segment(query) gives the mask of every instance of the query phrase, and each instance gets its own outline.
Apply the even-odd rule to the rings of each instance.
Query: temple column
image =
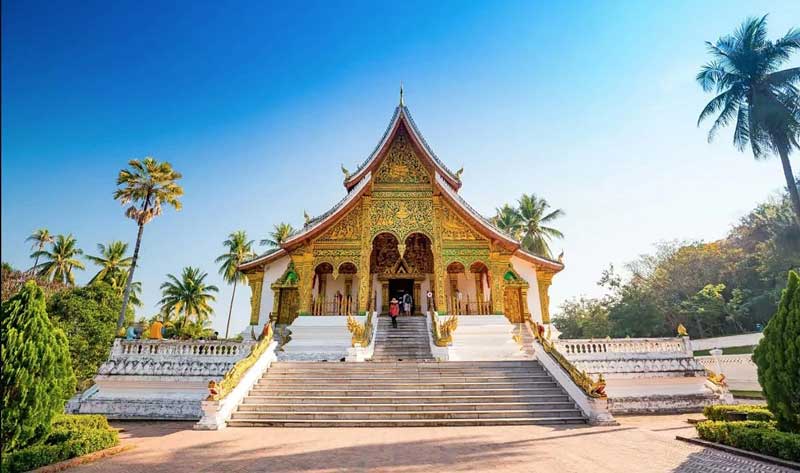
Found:
[[[259,323],[262,288],[263,285],[264,271],[246,274],[247,279],[251,290],[251,306],[250,325],[258,325]]]
[[[544,324],[550,324],[549,303],[549,288],[552,282],[553,276],[556,274],[552,271],[549,271],[537,268],[536,276],[539,294],[542,322]]]
[[[504,275],[507,269],[511,256],[503,255],[499,252],[492,251],[490,254],[490,262],[489,266],[491,279],[492,313],[497,314],[504,314]]]
[[[435,307],[438,312],[442,312],[446,311],[446,304],[445,281],[446,273],[442,253],[442,248],[441,233],[442,235],[441,220],[442,204],[440,196],[434,196],[433,201],[434,213],[432,250],[434,262],[434,274],[433,283],[431,288],[434,293]]]
[[[357,313],[366,313],[371,295],[372,279],[372,275],[370,269],[370,260],[372,251],[371,228],[371,216],[372,198],[369,196],[363,196],[361,204],[361,240],[358,273],[359,277],[358,302]],[[374,307],[373,310],[378,310]]]
[[[421,312],[422,305],[421,302],[421,283],[415,280],[413,290],[413,302],[416,307],[414,308],[418,309],[417,312]]]
[[[313,279],[315,274],[313,268],[313,252],[292,255],[292,259],[295,265],[295,270],[298,275],[299,307],[300,314],[308,314],[312,313],[312,287]]]

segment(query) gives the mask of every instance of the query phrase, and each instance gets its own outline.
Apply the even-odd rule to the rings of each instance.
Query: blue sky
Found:
[[[567,213],[559,225],[567,237],[553,248],[565,250],[567,267],[555,280],[551,292],[555,304],[578,294],[598,295],[597,279],[608,263],[622,264],[667,239],[720,239],[738,218],[784,185],[778,160],[757,161],[730,146],[730,133],[724,131],[713,144],[706,143],[706,128],[695,127],[696,116],[709,97],[693,82],[699,66],[707,60],[704,42],[732,32],[746,16],[769,13],[770,34],[773,38],[800,24],[800,1],[768,2],[722,1],[694,2],[307,2],[288,8],[293,2],[2,2],[2,259],[22,268],[31,265],[25,237],[38,227],[75,235],[84,251],[94,255],[97,242],[135,241],[136,226],[112,198],[116,174],[129,159],[151,155],[171,162],[184,176],[184,211],[166,213],[146,226],[137,278],[143,282],[144,316],[156,313],[160,282],[186,265],[200,266],[220,288],[215,326],[223,328],[231,289],[219,279],[214,261],[228,232],[241,228],[258,241],[280,220],[302,225],[304,209],[316,216],[342,197],[340,162],[352,170],[376,145],[397,103],[399,82],[405,85],[406,102],[428,142],[450,168],[464,167],[462,195],[485,215],[524,192],[536,192]],[[242,326],[247,319],[249,291],[237,291],[233,327]],[[90,279],[93,267],[88,263],[78,282]]]

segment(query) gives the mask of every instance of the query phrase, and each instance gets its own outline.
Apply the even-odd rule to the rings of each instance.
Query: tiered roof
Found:
[[[436,155],[425,140],[415,124],[407,107],[402,103],[396,107],[391,120],[380,141],[373,151],[354,173],[346,177],[344,183],[348,193],[343,199],[326,212],[308,221],[303,228],[285,241],[280,249],[273,249],[241,265],[242,270],[252,269],[280,258],[304,242],[321,234],[348,212],[368,189],[373,175],[372,171],[376,170],[401,127],[405,129],[416,147],[421,153],[421,158],[434,170],[436,187],[446,199],[461,216],[492,241],[505,247],[524,259],[558,272],[564,267],[561,262],[534,255],[522,249],[519,241],[496,227],[493,223],[470,206],[458,193],[461,183],[459,176],[448,169]]]

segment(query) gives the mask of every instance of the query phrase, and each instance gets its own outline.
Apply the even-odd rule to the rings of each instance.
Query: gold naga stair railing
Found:
[[[545,352],[549,354],[568,374],[576,385],[584,391],[589,397],[596,398],[606,398],[605,388],[606,383],[601,373],[596,381],[587,373],[578,369],[565,357],[557,350],[554,344],[543,335],[543,326],[537,324],[530,327],[537,340],[542,346]]]
[[[361,323],[355,319],[352,315],[347,315],[347,327],[351,334],[351,343],[352,347],[356,347],[356,345],[363,347],[367,347],[371,342],[373,327],[373,312],[371,311],[367,313],[365,322]]]
[[[453,341],[453,334],[458,325],[458,316],[453,315],[443,321],[440,321],[438,315],[433,311],[429,311],[429,315],[431,319],[431,330],[434,344],[439,347],[445,347],[451,345]]]
[[[267,349],[272,342],[274,332],[273,323],[269,322],[264,328],[258,339],[258,343],[254,345],[249,355],[236,362],[226,373],[222,379],[218,382],[211,380],[208,385],[209,395],[207,399],[217,401],[225,398],[238,384],[242,377],[256,362]]]

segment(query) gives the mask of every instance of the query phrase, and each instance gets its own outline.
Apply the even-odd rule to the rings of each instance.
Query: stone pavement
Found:
[[[711,449],[707,449],[675,440],[675,435],[692,436],[695,429],[686,423],[687,415],[621,417],[619,426],[608,427],[518,426],[492,427],[394,428],[231,428],[216,432],[191,430],[191,423],[171,422],[119,422],[113,424],[126,430],[120,435],[125,443],[135,444],[135,448],[122,454],[75,468],[76,472],[182,473],[223,472],[394,472],[555,472],[559,473],[624,472],[679,472],[683,473],[748,472],[784,472],[788,470]]]

